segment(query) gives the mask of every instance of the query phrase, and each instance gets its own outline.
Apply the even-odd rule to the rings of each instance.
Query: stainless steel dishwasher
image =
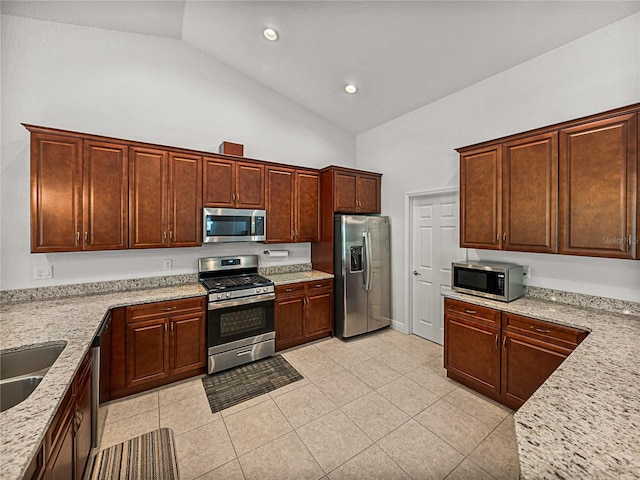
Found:
[[[103,321],[92,343],[92,432],[92,447],[97,448],[102,434],[103,424],[99,418],[100,390],[101,349],[101,345],[103,341],[103,337],[109,329],[111,318],[110,311]]]

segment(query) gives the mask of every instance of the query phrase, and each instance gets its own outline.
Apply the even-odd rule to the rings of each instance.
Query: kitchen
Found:
[[[223,139],[244,143],[247,156],[304,167],[322,168],[332,163],[382,173],[382,213],[392,218],[392,298],[401,298],[407,272],[404,248],[404,195],[408,192],[425,191],[458,186],[458,157],[455,148],[638,102],[638,15],[636,10],[583,37],[490,76],[387,123],[354,135],[270,90],[189,45],[161,36],[146,36],[14,16],[3,11],[2,216],[2,290],[194,273],[197,257],[244,253],[261,255],[266,246],[256,244],[240,250],[232,245],[217,246],[214,254],[206,247],[153,250],[39,254],[29,254],[29,155],[28,134],[21,122],[212,152]],[[637,265],[627,260],[519,253],[470,249],[469,259],[497,260],[529,265],[532,271],[529,285],[638,302],[640,283]],[[310,244],[287,243],[276,247],[291,252],[286,261],[261,257],[262,265],[301,264],[311,260]],[[393,328],[406,332],[410,327],[404,301],[393,301]],[[53,279],[33,280],[33,269],[53,265]],[[173,260],[170,273],[162,268],[167,258]],[[429,171],[429,175],[415,175],[416,171]],[[272,56],[273,49],[262,52]]]

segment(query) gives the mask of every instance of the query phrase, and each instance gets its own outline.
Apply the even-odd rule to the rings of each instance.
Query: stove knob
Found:
[[[226,294],[226,298],[230,298],[231,297],[231,293],[229,292],[227,293]]]
[[[217,298],[220,299],[224,298],[224,294],[219,294],[218,293]]]
[[[262,292],[262,289],[260,288],[256,288],[256,291],[255,289],[256,294],[258,294]]]

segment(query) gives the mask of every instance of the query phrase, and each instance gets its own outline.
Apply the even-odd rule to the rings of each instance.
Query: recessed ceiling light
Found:
[[[278,38],[278,34],[274,29],[270,28],[265,28],[263,33],[265,37],[266,38],[271,41],[276,41]]]
[[[345,87],[345,91],[350,94],[353,94],[357,92],[357,88],[355,85],[351,84],[347,84]]]

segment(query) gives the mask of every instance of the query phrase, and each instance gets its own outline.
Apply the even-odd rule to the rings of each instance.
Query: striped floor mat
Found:
[[[95,455],[90,475],[85,475],[85,480],[179,480],[179,474],[175,451],[173,432],[170,428],[162,428],[100,451]]]

